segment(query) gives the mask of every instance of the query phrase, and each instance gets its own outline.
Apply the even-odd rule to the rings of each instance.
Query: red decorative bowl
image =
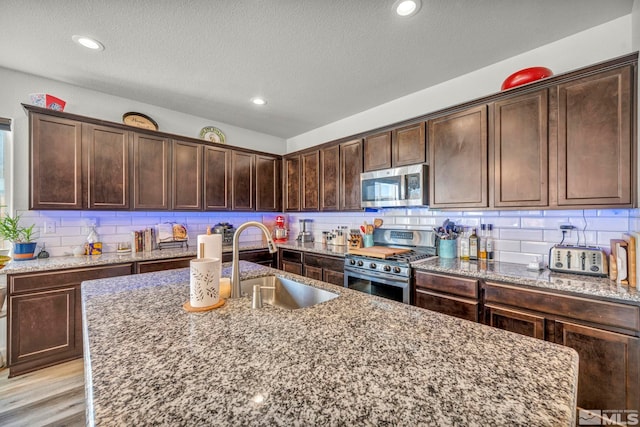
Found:
[[[501,90],[505,90],[525,84],[538,80],[552,76],[553,72],[549,69],[545,67],[530,67],[518,71],[512,74],[505,79],[502,85]]]

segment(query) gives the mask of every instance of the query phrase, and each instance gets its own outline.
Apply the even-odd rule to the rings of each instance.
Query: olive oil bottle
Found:
[[[476,233],[476,228],[473,228],[471,236],[469,238],[469,259],[472,260],[477,260],[478,258],[478,237]]]

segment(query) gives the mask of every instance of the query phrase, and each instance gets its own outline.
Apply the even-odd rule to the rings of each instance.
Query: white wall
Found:
[[[130,111],[143,113],[153,118],[158,124],[161,131],[197,138],[201,129],[206,126],[216,126],[225,133],[227,144],[283,155],[287,146],[284,139],[215,121],[182,113],[124,98],[113,96],[44,78],[0,68],[0,116],[14,119],[13,133],[14,149],[14,209],[26,209],[28,205],[28,118],[20,103],[30,104],[29,93],[45,92],[56,96],[66,101],[65,112],[77,114],[114,122],[121,123],[123,114]]]
[[[556,74],[562,73],[627,54],[632,52],[631,34],[632,26],[632,15],[628,15],[590,29],[462,76],[406,96],[294,137],[287,139],[287,152],[292,152],[429,113],[454,105],[498,92],[504,79],[518,69],[533,66],[547,66]],[[634,6],[634,15],[638,14]]]

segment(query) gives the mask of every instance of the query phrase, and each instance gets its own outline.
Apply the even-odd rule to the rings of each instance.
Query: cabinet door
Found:
[[[545,332],[546,322],[544,316],[537,314],[520,310],[516,310],[509,308],[487,304],[484,306],[486,323],[491,326],[501,329],[540,339],[545,339]]]
[[[301,205],[300,201],[301,193],[300,189],[301,177],[301,164],[299,155],[294,155],[296,156],[285,157],[283,161],[284,163],[284,182],[283,186],[284,190],[284,211],[300,211]]]
[[[303,268],[302,264],[284,260],[282,260],[281,263],[281,268],[283,271],[295,274],[302,275],[302,272]]]
[[[425,127],[425,123],[421,122],[393,130],[392,135],[392,163],[394,167],[423,163],[427,161],[426,156]]]
[[[364,139],[364,171],[371,171],[389,168],[392,166],[392,146],[391,131],[381,133],[369,136]]]
[[[488,207],[488,196],[487,107],[483,105],[428,121],[428,140],[430,165],[429,169],[430,187],[430,207],[437,208],[455,208]]]
[[[71,286],[66,288],[10,296],[9,329],[10,350],[9,355],[9,365],[25,364],[31,362],[40,361],[42,366],[81,356],[82,352],[82,332],[80,326],[81,317],[80,294],[80,286]]]
[[[318,280],[322,280],[323,278],[323,273],[322,268],[315,267],[307,265],[305,265],[304,268],[304,276],[313,279]]]
[[[363,170],[362,139],[345,142],[340,144],[340,171],[341,175],[340,190],[340,210],[362,210],[361,203],[361,192],[360,175]]]
[[[255,210],[255,188],[254,184],[255,168],[255,155],[253,154],[232,150],[231,159],[232,189],[231,195],[232,199],[232,210],[243,211],[250,211]]]
[[[83,124],[82,130],[83,146],[87,153],[87,161],[86,168],[88,188],[88,209],[104,209],[109,210],[130,208],[129,178],[130,171],[129,164],[132,134],[130,131],[103,126]]]
[[[319,211],[319,151],[312,151],[314,152],[302,154],[302,206],[303,211]]]
[[[204,206],[205,210],[230,210],[230,195],[231,191],[230,178],[230,167],[231,157],[230,150],[212,146],[204,146]]]
[[[559,206],[588,205],[632,206],[632,137],[631,126],[633,118],[632,67],[628,66],[623,68],[605,72],[562,84],[557,87],[557,165],[557,202]]]
[[[203,197],[202,193],[203,185],[203,146],[200,144],[176,140],[172,140],[172,166],[171,170],[172,182],[171,191],[172,209],[177,210],[194,211],[198,211],[202,210],[203,204]]]
[[[471,321],[479,322],[479,302],[476,300],[441,294],[425,290],[426,289],[416,288],[414,301],[416,306]]]
[[[627,409],[640,410],[640,339],[635,337],[615,333],[567,322],[556,321],[556,330],[555,335],[558,343],[572,348],[578,352],[579,358],[579,372],[577,406],[587,409]]]
[[[335,211],[339,210],[340,169],[340,145],[334,145],[334,146],[320,150],[320,211]]]
[[[325,269],[323,271],[323,276],[322,281],[333,284],[339,286],[344,286],[344,271],[337,271]]]
[[[31,155],[30,209],[83,209],[82,159],[82,124],[76,121],[30,113]]]
[[[495,158],[493,183],[494,207],[527,207],[548,206],[548,103],[547,88],[540,91],[511,98],[495,103],[494,122],[494,152]]]
[[[133,139],[134,155],[133,177],[134,185],[133,191],[134,203],[133,209],[144,210],[168,210],[170,206],[170,193],[169,189],[170,179],[170,145],[167,139],[144,134],[134,133]]]
[[[256,210],[264,212],[267,211],[279,211],[280,205],[280,162],[278,158],[262,155],[256,155]]]

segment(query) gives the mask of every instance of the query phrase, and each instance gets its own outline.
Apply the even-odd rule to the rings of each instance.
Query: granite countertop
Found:
[[[144,252],[119,254],[115,253],[106,253],[96,256],[66,256],[54,257],[24,261],[10,261],[0,272],[0,274],[12,274],[43,271],[96,266],[125,263],[166,259],[185,257],[196,257],[196,245],[192,245],[187,248],[166,249]],[[240,242],[240,250],[244,251],[256,249],[264,249],[268,246],[261,241],[250,241],[246,242]],[[228,245],[222,247],[223,254],[232,252],[232,246]]]
[[[640,294],[637,289],[626,285],[619,285],[607,278],[553,272],[547,269],[536,271],[528,270],[525,265],[497,262],[475,261],[463,261],[459,259],[432,258],[412,263],[413,268],[419,271],[436,272],[504,282],[550,291],[629,304],[640,305]]]
[[[250,297],[228,300],[222,308],[204,313],[187,313],[181,305],[189,299],[189,269],[184,269],[89,281],[82,283],[83,329],[88,425],[355,425],[574,426],[579,356],[572,349],[283,272],[241,261],[241,278],[278,274],[340,294],[338,298],[305,309],[287,310],[268,305],[252,311]],[[229,263],[223,264],[223,276],[230,276]]]

